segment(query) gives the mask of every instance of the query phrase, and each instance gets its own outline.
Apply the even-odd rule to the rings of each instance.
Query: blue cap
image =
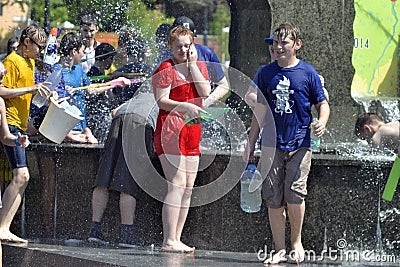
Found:
[[[270,45],[272,45],[274,39],[274,35],[272,34],[271,36],[264,39],[264,41]]]

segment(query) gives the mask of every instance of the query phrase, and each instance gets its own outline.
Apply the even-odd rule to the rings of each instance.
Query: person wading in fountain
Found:
[[[11,133],[16,136],[23,133],[26,129],[29,117],[30,103],[32,98],[32,94],[38,93],[42,95],[49,95],[50,92],[45,83],[34,84],[34,77],[35,59],[41,55],[41,51],[46,47],[47,35],[43,29],[36,25],[30,25],[22,31],[17,51],[13,51],[8,55],[4,61],[4,65],[7,72],[2,79],[3,86],[0,87],[0,96],[5,98],[7,122]],[[11,233],[9,228],[19,206],[24,192],[29,180],[29,173],[27,165],[27,158],[25,149],[20,147],[3,145],[4,150],[7,156],[13,172],[13,179],[5,191],[3,197],[3,207],[0,211],[0,240],[12,242],[29,242]]]
[[[399,120],[394,121],[387,123],[384,122],[381,117],[374,113],[366,113],[359,116],[356,122],[355,127],[355,135],[359,138],[366,141],[370,144],[377,148],[383,150],[383,149],[398,150],[398,155],[400,158],[400,145],[399,147],[400,139],[400,133],[399,135],[400,124]]]
[[[168,191],[164,201],[162,213],[163,229],[163,238],[162,251],[194,253],[194,247],[189,247],[181,241],[181,236],[190,205],[192,192],[198,169],[200,152],[201,124],[189,126],[184,122],[183,114],[187,114],[192,118],[200,117],[200,112],[206,112],[201,108],[203,100],[209,96],[211,89],[206,63],[197,60],[197,52],[193,44],[194,40],[192,31],[180,25],[171,30],[168,43],[173,53],[173,58],[163,62],[153,74],[152,83],[154,95],[160,110],[158,115],[154,141],[156,152],[159,157],[168,185]]]
[[[262,152],[259,169],[266,178],[263,184],[263,196],[268,207],[269,220],[276,252],[272,257],[267,259],[264,264],[277,264],[287,260],[286,255],[285,233],[286,223],[286,208],[287,208],[290,221],[291,252],[289,256],[296,262],[302,262],[305,254],[301,239],[302,226],[305,210],[305,204],[304,200],[307,193],[307,179],[311,164],[310,133],[310,127],[312,118],[311,111],[312,104],[316,107],[319,117],[318,123],[314,126],[314,133],[319,137],[323,135],[330,111],[328,103],[325,98],[320,79],[315,69],[309,64],[296,58],[296,53],[302,46],[299,29],[292,22],[286,22],[275,28],[274,35],[273,48],[277,61],[259,68],[253,81],[260,91],[254,111],[247,145],[243,157],[244,161],[254,158],[255,145],[262,127],[266,131],[272,128],[275,123],[276,137],[273,141],[269,135],[263,134],[261,141],[262,146]],[[267,153],[274,149],[275,153]]]

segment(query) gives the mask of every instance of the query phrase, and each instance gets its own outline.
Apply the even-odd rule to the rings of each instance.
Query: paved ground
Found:
[[[246,253],[196,250],[194,254],[182,254],[161,252],[158,248],[146,247],[142,247],[131,249],[122,249],[113,247],[107,248],[97,248],[88,246],[85,243],[78,240],[69,240],[69,242],[57,244],[53,244],[31,243],[27,246],[19,246],[11,244],[3,244],[3,267],[14,266],[75,266],[136,266],[145,267],[152,266],[175,267],[209,266],[218,267],[227,266],[232,267],[263,266],[256,253]],[[336,259],[327,257],[323,260],[313,259],[300,264],[300,266],[400,266],[400,260],[393,257],[381,259],[381,262],[371,262],[355,260],[346,260],[345,257]],[[278,266],[296,266],[296,263],[285,263]]]

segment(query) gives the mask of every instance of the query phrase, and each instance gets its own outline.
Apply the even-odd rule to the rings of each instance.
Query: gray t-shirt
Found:
[[[138,123],[146,124],[146,123],[150,125],[154,130],[155,128],[159,109],[154,97],[153,93],[141,93],[136,96],[130,100],[121,105],[121,106],[115,115],[116,118],[121,115],[132,114],[138,115],[135,117]]]

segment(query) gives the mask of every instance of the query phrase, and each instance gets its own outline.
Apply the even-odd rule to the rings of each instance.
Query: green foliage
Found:
[[[50,0],[50,27],[57,27],[59,24],[64,22],[69,19],[68,12],[68,6],[65,5],[63,0]],[[43,0],[32,0],[28,2],[30,10],[31,15],[31,19],[41,25],[44,23],[45,1]]]
[[[156,54],[157,49],[155,47],[155,33],[159,25],[165,23],[172,24],[175,18],[166,18],[165,14],[160,11],[161,10],[151,9],[145,4],[139,1],[136,2],[132,2],[126,13],[127,18],[126,25],[129,25],[129,27],[133,27],[140,30],[142,38],[145,42],[147,42],[153,52],[149,59],[150,63],[155,61],[157,55]]]
[[[220,45],[223,46],[217,56],[218,56],[220,60],[223,60],[222,54],[226,55],[225,56],[225,60],[229,60],[229,56],[228,47],[227,45],[229,41],[229,33],[223,32],[223,28],[231,26],[230,25],[230,12],[229,7],[225,4],[220,4],[218,7],[216,12],[212,14],[212,21],[209,25],[209,31],[208,29],[209,34],[217,36]]]

